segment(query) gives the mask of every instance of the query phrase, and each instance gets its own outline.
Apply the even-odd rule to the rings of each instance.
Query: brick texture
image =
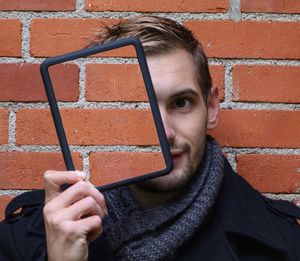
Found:
[[[276,13],[300,13],[300,2],[297,0],[262,0],[264,1],[258,0],[241,0],[240,7],[242,12],[255,12]]]
[[[156,132],[153,123],[152,116],[149,110],[105,109],[62,109],[61,113],[69,143],[75,145],[153,145],[158,144]],[[49,145],[58,144],[49,110],[45,109],[22,109],[17,112],[17,136],[16,140],[18,145],[25,144],[30,145],[45,144]]]
[[[295,103],[300,103],[300,90],[299,86],[300,78],[300,67],[284,66],[280,66],[236,65],[233,69],[233,93],[235,101],[249,101],[272,102]]]
[[[21,11],[67,11],[76,10],[76,0],[50,0],[52,1],[44,0],[38,0],[40,1],[32,0],[11,0],[7,1],[3,0],[0,0],[0,10],[7,11],[14,11],[12,10]]]
[[[97,29],[103,24],[101,23],[109,24],[117,20],[101,19],[33,19],[31,26],[31,55],[33,56],[42,57],[53,56],[81,49],[87,46],[90,42],[94,35],[96,35]]]
[[[126,152],[110,152],[104,153],[92,153],[90,158],[91,174],[91,183],[97,186],[104,185],[123,180],[139,176],[163,169],[165,166],[162,154],[158,153]]]
[[[300,155],[260,155],[250,154],[248,155],[239,155],[237,158],[237,169],[239,174],[247,179],[251,184],[262,192],[275,193],[300,193]]]
[[[142,77],[142,75],[138,65],[136,64],[88,64],[86,70],[86,80],[87,100],[94,101],[146,101],[148,100]]]
[[[224,72],[225,74],[224,67],[222,66],[217,65],[213,65],[209,67],[211,75],[211,76],[213,80],[213,85],[217,87],[219,91],[219,97],[222,102],[224,99],[224,91],[225,85]]]
[[[3,144],[7,144],[8,142],[8,111],[5,109],[0,109],[0,145]]]
[[[15,57],[20,57],[21,55],[21,22],[15,19],[0,19],[0,32],[1,30],[0,39],[0,56]]]
[[[219,125],[217,129],[211,132],[223,146],[236,147],[259,147],[282,148],[300,148],[300,132],[295,130],[300,130],[300,111],[289,111],[253,110],[222,110],[221,112]]]
[[[45,171],[50,169],[59,170],[66,170],[64,163],[63,158],[61,153],[35,152],[0,152],[0,160],[1,164],[0,175],[0,189],[37,189],[43,187],[43,175]],[[77,153],[72,155],[74,163],[76,169],[82,170],[82,160],[80,157],[79,153]]]
[[[209,57],[232,58],[267,58],[290,59],[300,59],[300,24],[295,22],[275,22],[249,21],[234,22],[232,21],[188,21],[184,24],[193,31],[194,31],[200,41],[201,41],[206,52]]]
[[[45,101],[47,100],[45,91],[39,69],[39,64],[0,64],[0,101],[23,101],[27,102],[32,101]],[[79,69],[77,65],[65,64],[67,65],[55,65],[49,69],[53,87],[58,101],[74,101],[78,100],[79,90]]]
[[[220,0],[202,1],[192,0],[188,1],[174,0],[161,1],[157,0],[153,0],[148,2],[144,1],[117,0],[113,1],[89,0],[85,0],[85,9],[88,11],[122,11],[129,12],[127,11],[150,12],[212,12],[210,13],[219,12],[227,12],[229,5],[228,0]]]

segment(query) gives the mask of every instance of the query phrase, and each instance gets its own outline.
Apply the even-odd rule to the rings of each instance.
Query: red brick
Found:
[[[87,100],[94,101],[146,101],[148,100],[146,92],[142,78],[142,75],[138,65],[136,64],[89,64],[86,68],[86,96]]]
[[[217,87],[219,90],[219,97],[222,102],[224,100],[224,96],[225,82],[224,75],[225,71],[223,66],[217,65],[212,65],[211,67],[210,65],[210,70],[211,76],[213,80],[213,85]]]
[[[1,189],[35,189],[43,187],[43,175],[46,170],[66,170],[62,155],[61,153],[39,152],[0,152],[0,162],[2,162],[0,172],[0,179]],[[82,160],[79,153],[75,153],[72,155],[75,167],[80,170],[82,169]]]
[[[275,13],[300,13],[300,2],[297,0],[262,0],[241,0],[240,7],[241,11],[244,12],[256,12]]]
[[[256,188],[262,192],[275,193],[300,193],[300,155],[257,155],[251,154],[249,155],[239,155],[237,158],[237,169],[239,174],[245,178]]]
[[[39,69],[39,64],[0,64],[0,101],[45,101],[47,100],[44,87]],[[51,66],[49,70],[56,96],[58,101],[74,101],[78,100],[79,90],[79,69],[77,65],[66,64],[62,65]]]
[[[6,1],[2,0],[1,2],[0,0],[0,10],[9,11],[14,11],[12,10],[21,11],[69,11],[76,10],[76,0],[50,0],[52,1],[44,0],[38,0],[40,1],[32,0],[12,0]]]
[[[300,90],[299,86],[300,78],[300,67],[286,66],[276,66],[242,65],[238,65],[233,67],[233,93],[235,101],[252,101],[271,102],[294,103],[300,103]]]
[[[116,19],[33,19],[31,26],[31,56],[42,57],[53,56],[70,52],[83,48],[90,44],[90,40],[93,40],[99,28],[103,26],[103,23],[108,25],[117,21]],[[130,50],[124,51],[125,48],[121,48],[121,52],[117,51],[109,53],[118,56],[132,56],[135,54]]]
[[[83,145],[152,145],[158,144],[157,139],[156,131],[154,127],[151,114],[149,110],[119,109],[62,109],[61,113],[68,139],[70,144]],[[25,144],[31,145],[36,144],[44,144],[46,145],[57,144],[57,140],[49,110],[45,109],[20,109],[17,113],[16,141],[18,145]]]
[[[186,21],[185,25],[193,31],[202,43],[206,52],[209,57],[228,58],[267,58],[290,59],[300,59],[300,23],[294,22],[276,22],[254,21],[242,21],[238,22],[223,20],[218,21]]]
[[[259,147],[282,148],[300,148],[300,111],[286,111],[252,110],[230,110],[226,109],[221,111],[219,127],[210,133],[220,142],[222,146],[235,147]]]
[[[8,142],[8,111],[5,109],[0,109],[0,145],[3,144],[7,144]]]
[[[17,20],[13,19],[0,19],[0,32],[1,30],[0,39],[0,56],[15,57],[20,57],[21,55],[21,22]]]
[[[90,159],[91,173],[91,180],[92,184],[98,186],[112,183],[118,181],[124,180],[130,178],[139,176],[163,169],[165,166],[162,154],[158,153],[142,152],[103,152],[101,153],[91,153]]]
[[[111,1],[89,0],[85,0],[85,9],[88,11],[122,11],[129,12],[127,11],[148,12],[212,12],[210,13],[219,12],[225,12],[228,10],[229,6],[228,0],[217,0],[205,1],[189,0],[191,1],[173,0],[161,1],[157,0],[147,1],[141,1],[119,0]]]
[[[15,196],[7,196],[2,195],[1,197],[0,195],[0,221],[4,219],[5,215],[5,209],[7,205],[14,197]]]

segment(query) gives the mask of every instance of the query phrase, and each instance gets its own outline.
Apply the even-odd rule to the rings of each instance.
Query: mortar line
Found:
[[[9,108],[9,114],[8,131],[8,145],[11,146],[15,146],[16,140],[16,109],[14,108]]]
[[[84,64],[79,64],[79,97],[78,101],[80,104],[84,104],[86,101],[86,65]]]
[[[234,171],[237,171],[237,167],[236,154],[232,153],[226,153],[226,157]],[[223,149],[222,150],[223,152]]]
[[[47,11],[26,11],[28,12],[16,11],[7,12],[5,11],[0,11],[0,18],[20,19],[20,17],[27,18],[63,18],[79,18],[100,19],[105,18],[111,19],[128,18],[146,14],[147,15],[152,14],[173,19],[181,23],[187,20],[232,20],[237,19],[241,20],[264,21],[294,22],[300,21],[300,14],[278,13],[259,13],[255,12],[249,13],[244,13],[240,11],[240,0],[230,0],[230,6],[228,11],[224,13],[186,12],[141,12],[133,11],[129,12],[125,11],[97,11],[89,12],[85,11],[81,0],[79,0],[76,6],[76,11],[64,11],[53,12]]]
[[[229,13],[230,19],[236,22],[240,21],[242,16],[241,17],[240,4],[240,0],[230,0],[230,4]]]
[[[90,176],[90,151],[86,152],[82,152],[81,154],[83,161],[83,170],[86,174],[89,180]]]
[[[294,111],[296,112],[300,110],[300,103],[291,103],[269,102],[265,102],[261,101],[257,102],[252,101],[246,102],[234,101],[230,101],[231,97],[231,89],[226,86],[225,92],[225,96],[226,100],[220,104],[221,109],[251,110],[278,111]],[[74,109],[78,108],[83,109],[109,109],[132,110],[146,110],[150,109],[149,103],[145,102],[83,102],[80,101],[76,102],[58,102],[59,109]],[[49,109],[49,104],[46,102],[40,102],[36,103],[30,102],[26,103],[22,102],[15,102],[13,106],[16,109]],[[0,108],[11,108],[11,102],[0,102]],[[225,84],[232,84],[226,80]]]
[[[94,152],[160,152],[160,146],[147,146],[125,145],[98,145],[93,146],[75,145],[70,145],[70,150],[73,152],[87,153]],[[275,155],[300,155],[300,148],[289,148],[255,147],[235,147],[223,146],[222,151],[227,154],[236,155],[248,154]],[[13,145],[9,144],[7,145],[0,145],[0,151],[5,152],[61,152],[59,145]]]
[[[76,3],[76,10],[75,12],[80,14],[81,13],[85,12],[84,7],[85,0],[77,0]]]
[[[231,63],[227,63],[225,66],[224,75],[224,83],[225,87],[224,92],[224,102],[221,104],[224,104],[232,102],[232,95],[233,87],[232,70],[232,65]]]
[[[264,65],[285,66],[296,66],[294,67],[300,66],[300,59],[272,59],[238,58],[208,58],[209,62],[209,65],[225,65],[229,64],[236,65]],[[92,57],[94,58],[83,58],[63,63],[66,64],[76,64],[78,65],[85,64],[138,64],[137,59],[128,57],[129,58],[115,57],[96,57],[98,58]],[[4,57],[0,57],[0,64],[7,63],[15,64],[20,63],[28,62],[29,63],[36,63],[40,64],[46,59],[44,58],[35,57],[31,57],[24,59],[25,58]]]

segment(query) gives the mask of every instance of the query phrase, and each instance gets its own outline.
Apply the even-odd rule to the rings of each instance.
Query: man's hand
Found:
[[[78,260],[82,261],[88,259],[88,242],[94,240],[102,233],[102,219],[108,213],[103,195],[89,183],[84,181],[86,175],[82,172],[76,171],[48,171],[44,174],[45,192],[45,206],[43,211],[46,231],[48,261],[73,261]],[[60,186],[64,184],[71,184],[69,188],[62,192]]]

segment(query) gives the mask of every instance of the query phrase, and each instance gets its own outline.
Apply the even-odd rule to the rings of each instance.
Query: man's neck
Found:
[[[146,209],[149,208],[164,206],[165,205],[175,201],[177,199],[182,195],[182,190],[175,191],[169,192],[162,192],[146,190],[144,188],[137,185],[133,185],[129,186],[134,196],[141,206]]]

